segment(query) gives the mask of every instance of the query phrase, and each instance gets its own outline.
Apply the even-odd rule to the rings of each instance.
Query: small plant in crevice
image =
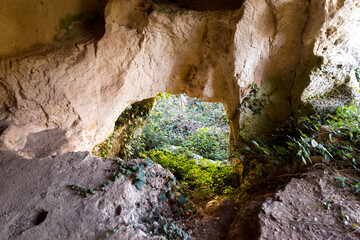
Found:
[[[176,225],[174,221],[169,222],[169,220],[165,217],[161,215],[151,216],[146,217],[145,221],[147,222],[148,226],[147,230],[147,234],[151,236],[165,236],[167,240],[168,239],[173,240],[185,240],[189,239],[189,234],[180,227]],[[119,231],[119,227],[115,227],[111,229],[109,229],[106,231],[104,239],[108,238],[112,235]],[[135,231],[139,228],[134,224],[132,224],[132,225]],[[129,221],[129,223],[127,224],[131,224]]]
[[[77,193],[77,194],[86,198],[90,196],[90,195],[94,195],[95,194],[95,190],[92,188],[84,188],[80,186],[76,185],[70,185],[69,187]]]
[[[160,215],[160,218],[158,222],[161,225],[159,226],[153,227],[152,232],[156,235],[160,235],[161,233],[167,237],[167,239],[174,240],[180,239],[185,240],[186,240],[189,238],[189,234],[187,233],[181,228],[177,226],[173,223],[168,223],[167,219],[164,217]]]

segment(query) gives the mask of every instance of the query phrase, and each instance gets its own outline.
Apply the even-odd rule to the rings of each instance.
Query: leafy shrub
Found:
[[[351,168],[355,169],[359,175],[360,171],[360,152],[358,149],[360,145],[360,132],[359,125],[360,121],[359,108],[359,104],[355,102],[349,105],[344,105],[336,108],[336,111],[323,111],[310,116],[301,117],[297,122],[290,121],[287,130],[281,131],[279,139],[274,133],[274,139],[278,140],[270,144],[259,141],[254,141],[244,148],[240,149],[238,158],[242,159],[233,165],[238,164],[245,184],[248,179],[253,179],[266,178],[279,172],[287,165],[289,169],[293,168],[293,171],[297,171],[301,160],[305,165],[311,163],[312,159],[320,159],[317,157],[322,157],[331,166],[336,169]],[[350,176],[346,181],[336,178],[343,186],[348,185],[353,188],[355,192],[359,192],[359,180],[355,178],[350,180]],[[284,132],[287,133],[287,139],[283,138]]]
[[[163,94],[158,99],[147,120],[143,130],[142,141],[146,151],[153,149],[163,149],[167,146],[171,145],[186,148],[194,153],[210,159],[219,160],[226,160],[228,155],[229,129],[225,110],[221,103],[205,103],[198,99],[192,99],[183,95],[175,95]]]
[[[227,147],[228,147],[229,138],[228,134],[216,128],[202,127],[204,128],[199,128],[196,134],[189,136],[190,143],[189,147],[192,151],[197,153],[204,157],[209,159],[220,160],[226,160],[228,155],[228,151]]]

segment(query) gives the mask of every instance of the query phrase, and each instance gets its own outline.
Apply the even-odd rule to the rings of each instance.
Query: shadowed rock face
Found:
[[[205,5],[200,1],[183,1],[181,7],[174,3],[163,4],[140,0],[110,0],[105,9],[105,34],[99,39],[81,37],[76,39],[76,28],[72,29],[73,39],[39,51],[20,54],[16,57],[4,57],[0,59],[0,114],[1,124],[0,149],[10,149],[24,152],[28,141],[32,142],[32,134],[55,128],[62,133],[63,140],[56,142],[60,146],[51,152],[64,152],[78,150],[88,150],[111,134],[116,120],[125,107],[137,101],[152,97],[161,92],[176,94],[183,93],[206,101],[223,102],[229,117],[232,141],[238,142],[244,137],[250,138],[265,134],[281,124],[306,101],[306,97],[318,92],[318,86],[324,86],[320,92],[342,84],[353,85],[355,81],[352,70],[359,62],[356,45],[359,41],[352,41],[351,29],[356,29],[360,14],[358,1],[352,0],[341,1],[319,0],[285,0],[275,1],[253,0],[225,2],[211,1]],[[253,83],[260,85],[260,92],[251,98],[247,98]],[[338,69],[334,79],[328,75]],[[255,112],[253,105],[262,107]],[[220,9],[224,11],[201,11]],[[53,137],[48,142],[55,141]]]

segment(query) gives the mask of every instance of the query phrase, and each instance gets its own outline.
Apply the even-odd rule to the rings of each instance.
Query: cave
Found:
[[[0,0],[0,78],[0,204],[0,235],[7,239],[53,239],[59,237],[71,239],[98,239],[104,237],[119,239],[155,239],[159,231],[165,239],[169,228],[180,239],[266,239],[312,238],[313,234],[319,234],[319,238],[342,237],[346,233],[349,239],[358,239],[357,230],[359,216],[349,208],[334,228],[321,231],[314,225],[305,225],[316,221],[322,226],[328,224],[321,214],[325,208],[334,209],[333,219],[341,207],[338,203],[315,197],[324,189],[324,197],[335,198],[330,192],[337,192],[330,180],[335,178],[345,186],[358,186],[341,175],[302,174],[288,169],[295,167],[274,161],[270,164],[256,160],[256,153],[270,154],[259,142],[286,141],[276,135],[284,128],[315,113],[322,117],[329,107],[336,114],[335,105],[349,104],[359,99],[360,49],[359,37],[360,5],[357,0],[240,0],[236,1],[140,0],[67,0],[62,2],[30,0],[25,2]],[[190,203],[180,194],[174,196],[176,182],[171,173],[148,158],[126,161],[120,158],[104,158],[95,156],[91,153],[95,145],[105,142],[113,132],[119,116],[131,105],[154,97],[160,92],[183,94],[209,102],[219,102],[224,105],[230,128],[230,154],[236,156],[231,163],[239,171],[241,184],[247,194],[236,202],[218,197],[204,207],[208,216],[187,224],[187,232],[176,225],[178,214],[173,199],[183,204]],[[320,149],[325,156],[339,156],[326,151],[314,136],[314,141],[303,141],[302,145]],[[290,206],[300,207],[305,204],[316,208],[308,217],[297,212]],[[294,161],[304,156],[305,162],[313,157],[314,166],[324,164],[318,156],[300,155],[307,151],[299,152]],[[293,214],[284,218],[274,212],[287,206]],[[256,150],[251,157],[245,157],[237,152],[252,147]],[[317,126],[320,136],[334,130],[325,126]],[[266,172],[268,178],[262,182],[253,171]],[[353,140],[357,133],[342,139],[335,132],[335,141]],[[349,192],[341,191],[343,198],[355,199]],[[246,188],[254,179],[259,181],[253,189]],[[352,165],[357,172],[358,164],[355,157]],[[299,219],[306,219],[305,223],[293,224]],[[353,112],[353,107],[347,107],[345,113]],[[303,131],[302,139],[311,139]],[[276,168],[276,174],[270,172],[270,168]],[[348,122],[341,127],[353,126]],[[154,205],[159,212],[151,211]],[[162,226],[155,229],[155,222]],[[307,193],[300,197],[299,192]]]
[[[185,94],[173,95],[166,93],[159,93],[156,97],[147,99],[134,103],[126,108],[121,114],[116,121],[113,133],[103,142],[95,146],[92,151],[93,154],[100,157],[119,157],[123,159],[136,158],[141,158],[142,153],[157,149],[177,154],[184,154],[191,158],[228,162],[229,158],[229,127],[226,112],[222,104],[218,103],[203,102],[199,99],[189,97]]]

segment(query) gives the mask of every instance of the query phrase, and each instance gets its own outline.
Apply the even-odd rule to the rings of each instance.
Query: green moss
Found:
[[[239,175],[233,167],[218,161],[210,161],[206,159],[196,160],[161,150],[152,150],[148,152],[148,156],[142,156],[151,158],[155,162],[168,169],[174,174],[176,178],[181,184],[181,188],[187,196],[191,198],[194,203],[201,205],[211,199],[216,195],[231,197],[235,195],[236,189],[240,183]]]

